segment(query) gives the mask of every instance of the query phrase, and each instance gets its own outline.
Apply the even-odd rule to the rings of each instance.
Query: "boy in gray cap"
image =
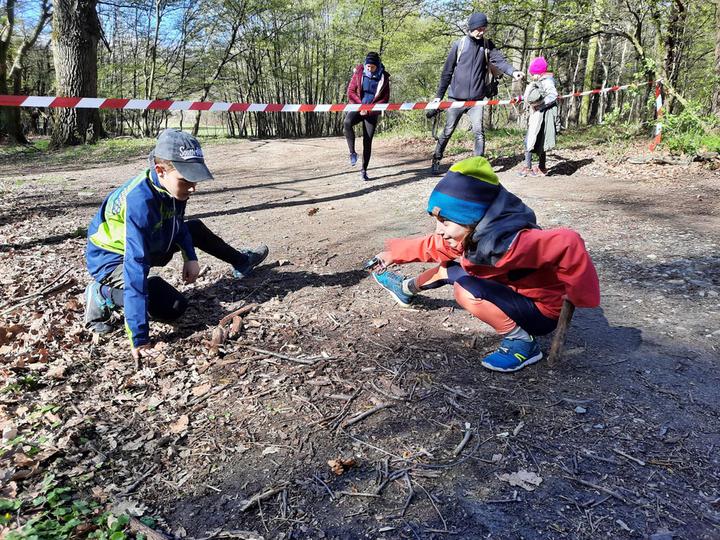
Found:
[[[97,333],[108,333],[111,310],[118,306],[123,306],[126,329],[131,341],[132,354],[135,359],[153,354],[149,334],[149,317],[170,322],[180,317],[187,307],[187,299],[159,276],[148,277],[150,267],[167,265],[177,251],[181,251],[184,261],[182,276],[184,283],[194,283],[200,271],[195,248],[200,249],[232,265],[235,278],[245,277],[268,256],[268,247],[263,245],[253,250],[236,250],[212,232],[199,220],[184,221],[186,202],[196,189],[196,183],[214,179],[205,163],[199,142],[192,136],[179,130],[167,129],[160,133],[155,147],[149,157],[150,168],[113,191],[105,200],[89,226],[86,256],[88,270],[93,279],[85,290],[85,325]]]
[[[524,77],[522,72],[514,69],[512,65],[508,63],[503,55],[485,35],[488,27],[488,19],[484,13],[473,13],[468,19],[468,34],[453,43],[441,73],[439,87],[434,102],[440,101],[448,90],[448,99],[455,101],[469,101],[482,100],[492,96],[488,87],[489,74],[494,70],[510,75],[517,81]],[[438,140],[432,161],[432,174],[440,174],[440,162],[447,144],[463,114],[468,113],[475,137],[474,156],[483,156],[485,149],[483,118],[483,106],[451,108],[446,110],[446,125]]]

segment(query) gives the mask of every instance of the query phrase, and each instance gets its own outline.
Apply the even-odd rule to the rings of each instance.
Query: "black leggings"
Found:
[[[187,307],[187,300],[177,289],[158,276],[150,276],[147,281],[148,303],[148,312],[152,319],[171,321],[180,317]],[[229,245],[199,220],[188,220],[186,224],[192,238],[193,246],[235,267],[243,267],[247,262],[247,256]],[[115,305],[124,306],[124,287],[123,266],[119,265],[108,275],[99,282],[110,288],[112,301]],[[175,254],[179,251],[179,247],[175,244],[170,252],[154,255],[151,259],[151,266],[158,267],[167,265]]]
[[[363,125],[363,160],[362,167],[365,171],[368,167],[372,150],[372,141],[377,124],[379,115],[368,112],[366,115],[360,115],[360,111],[352,111],[347,113],[344,122],[344,133],[350,153],[355,153],[355,139],[354,126],[362,121]]]

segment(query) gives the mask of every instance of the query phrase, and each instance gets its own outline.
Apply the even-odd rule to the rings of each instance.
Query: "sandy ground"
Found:
[[[155,337],[168,345],[162,361],[136,374],[120,331],[98,342],[80,331],[14,345],[7,349],[7,376],[18,377],[32,361],[10,365],[15,357],[34,358],[41,346],[51,352],[37,372],[41,389],[1,401],[4,411],[23,425],[18,408],[37,398],[65,405],[58,414],[64,423],[79,415],[95,426],[47,467],[95,495],[158,518],[158,527],[174,535],[201,538],[443,538],[644,538],[717,538],[720,534],[719,396],[720,294],[720,175],[695,164],[688,166],[608,164],[601,147],[562,150],[550,155],[551,177],[538,179],[516,177],[517,157],[493,160],[504,185],[533,207],[543,227],[570,226],[584,237],[601,279],[602,307],[575,313],[563,363],[551,370],[544,361],[511,376],[483,371],[478,360],[499,343],[486,326],[453,305],[450,289],[433,291],[413,309],[399,309],[361,269],[363,262],[381,249],[385,238],[426,233],[433,227],[424,205],[437,178],[428,175],[428,148],[414,142],[377,141],[367,183],[347,163],[342,139],[251,141],[208,146],[205,154],[217,180],[200,186],[187,209],[235,245],[269,244],[269,262],[249,281],[232,282],[223,263],[200,255],[206,273],[196,285],[182,287],[194,303],[180,327],[154,326]],[[49,282],[60,270],[78,284],[60,295],[2,315],[0,325],[25,324],[29,313],[53,326],[79,327],[83,310],[77,303],[85,283],[82,233],[105,194],[144,166],[141,158],[79,170],[32,165],[17,173],[17,164],[0,164],[0,264],[3,307]],[[208,354],[211,329],[223,315],[250,301],[261,304],[246,320],[240,337],[225,344],[217,358]],[[505,475],[519,472],[543,479],[539,485],[512,486]],[[331,473],[327,460],[351,457],[356,463],[341,476]],[[346,429],[342,423],[377,405],[389,405]],[[304,364],[249,350],[247,346],[312,361]],[[177,285],[178,260],[160,272]],[[453,454],[466,429],[473,435],[462,453]],[[60,376],[50,377],[55,361],[65,368]],[[91,478],[75,478],[95,462]],[[249,497],[278,488],[258,503]],[[404,271],[414,273],[425,266],[409,265]]]

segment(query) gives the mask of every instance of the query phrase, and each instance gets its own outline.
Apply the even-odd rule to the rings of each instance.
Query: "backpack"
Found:
[[[483,37],[483,49],[485,57],[485,61],[486,71],[484,85],[486,98],[493,98],[497,96],[499,92],[499,80],[497,80],[503,76],[502,72],[495,67],[489,60],[488,44],[487,40]],[[459,42],[456,58],[456,64],[457,64],[466,44],[467,36],[464,36]]]

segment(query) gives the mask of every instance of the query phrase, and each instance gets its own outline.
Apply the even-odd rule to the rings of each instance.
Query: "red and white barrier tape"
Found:
[[[401,103],[367,104],[321,104],[235,103],[202,101],[200,102],[186,101],[126,99],[122,98],[104,98],[0,95],[0,106],[17,107],[37,107],[142,110],[160,110],[179,111],[191,110],[233,112],[264,112],[268,113],[285,112],[339,112],[362,111],[398,111],[457,108],[479,106],[500,106],[513,104],[523,101],[521,96],[503,100],[496,99],[472,101],[411,102]],[[596,89],[559,96],[560,99],[619,91],[632,87],[651,83],[637,83]]]

